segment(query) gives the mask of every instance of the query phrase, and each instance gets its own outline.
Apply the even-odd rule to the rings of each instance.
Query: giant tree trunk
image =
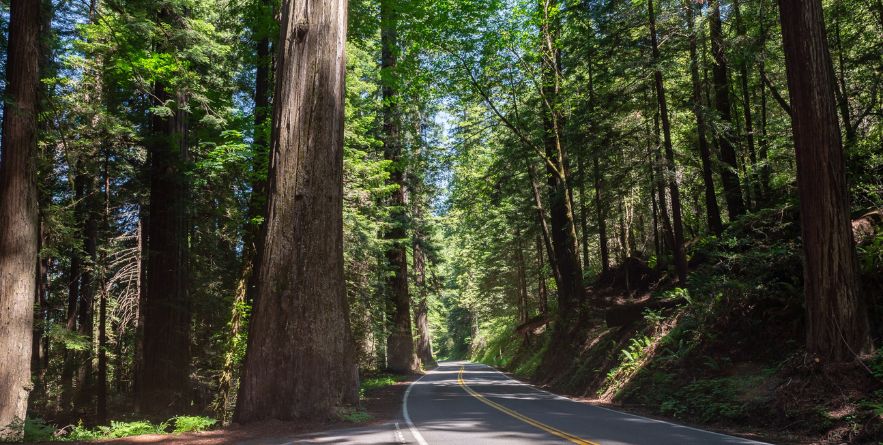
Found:
[[[358,377],[344,285],[342,205],[344,91],[345,83],[346,0],[285,0],[282,9],[271,145],[271,172],[269,182],[268,215],[264,230],[263,252],[256,282],[254,314],[249,327],[248,350],[243,370],[234,420],[242,423],[270,419],[328,418],[340,405],[358,402]]]
[[[715,107],[723,126],[728,127],[717,132],[717,142],[720,151],[719,155],[722,162],[720,172],[730,220],[734,220],[745,213],[745,208],[740,181],[738,175],[737,155],[732,141],[733,137],[730,129],[732,125],[731,106],[727,63],[724,44],[719,0],[711,0],[710,33],[714,63],[713,68],[713,80],[715,95]]]
[[[39,240],[36,172],[37,138],[36,134],[39,54],[38,33],[40,26],[40,2],[32,0],[12,0],[10,6],[9,40],[6,76],[6,86],[2,130],[2,157],[0,161],[0,358],[0,441],[21,439],[31,384],[30,368],[33,316],[33,301],[36,285],[37,248]]]
[[[697,42],[694,20],[694,11],[693,0],[686,0],[685,6],[687,13],[687,22],[689,38],[690,70],[692,89],[693,112],[696,120],[698,143],[702,168],[705,197],[706,219],[710,232],[718,235],[722,233],[723,229],[719,206],[718,205],[714,183],[711,155],[707,139],[706,126],[703,106],[701,84],[698,67]]]
[[[390,323],[390,331],[387,340],[387,367],[390,371],[398,373],[411,373],[418,369],[417,357],[415,353],[411,322],[410,298],[408,285],[406,216],[405,211],[405,183],[401,143],[396,69],[398,49],[395,3],[391,0],[382,0],[381,7],[382,69],[385,74],[385,81],[382,88],[383,102],[383,129],[384,157],[392,163],[390,179],[395,188],[389,200],[390,209],[391,227],[385,234],[386,239],[390,244],[386,256],[391,271],[386,283],[387,301]]]
[[[560,53],[557,44],[559,31],[555,0],[541,0],[541,7],[544,15],[541,28],[541,37],[543,42],[542,73],[542,82],[541,93],[544,104],[543,116],[544,142],[548,178],[552,242],[560,279],[558,284],[559,318],[559,333],[565,333],[576,313],[575,308],[585,299],[585,290],[582,283],[582,273],[572,205],[573,201],[570,195],[568,159],[561,138],[562,114],[558,96],[561,88]]]
[[[852,361],[869,346],[869,328],[866,304],[857,282],[855,253],[851,230],[843,150],[835,103],[830,55],[828,51],[820,0],[779,0],[783,42],[792,112],[792,126],[796,151],[804,259],[804,287],[807,315],[807,349],[827,361]]]
[[[176,411],[189,405],[190,324],[191,316],[188,286],[189,274],[188,259],[187,182],[185,173],[187,158],[187,117],[184,108],[187,98],[180,92],[172,91],[160,81],[154,86],[155,106],[161,106],[171,100],[173,104],[171,116],[153,115],[151,125],[151,135],[148,141],[151,157],[147,271],[147,286],[143,307],[143,360],[141,367],[139,407],[150,414]],[[160,12],[160,21],[173,26],[174,11],[164,10]],[[174,51],[160,43],[160,51]]]

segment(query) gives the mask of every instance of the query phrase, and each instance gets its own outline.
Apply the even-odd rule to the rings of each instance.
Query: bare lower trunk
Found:
[[[852,361],[869,347],[869,327],[866,303],[858,285],[856,273],[856,259],[851,229],[843,151],[835,103],[830,55],[827,48],[821,0],[779,0],[780,13],[792,114],[792,126],[796,150],[802,233],[804,248],[804,287],[807,316],[807,349],[828,361]]]
[[[32,387],[30,369],[33,315],[33,301],[35,292],[38,237],[38,213],[36,173],[37,145],[36,131],[39,52],[38,36],[41,2],[30,0],[12,0],[10,6],[9,37],[4,108],[2,130],[2,157],[0,161],[0,358],[0,441],[21,439],[29,394]]]
[[[267,222],[264,229],[263,252],[256,282],[254,315],[249,327],[248,351],[242,374],[234,421],[244,423],[268,419],[328,418],[341,406],[358,402],[358,379],[354,342],[350,330],[343,272],[343,227],[342,216],[343,136],[347,7],[345,0],[286,1],[282,5],[274,108]]]
[[[148,233],[147,280],[146,298],[143,302],[143,361],[141,366],[139,406],[148,413],[169,414],[189,406],[190,322],[190,306],[188,290],[188,233],[186,213],[187,188],[184,169],[187,155],[185,111],[179,108],[170,117],[154,116],[151,131],[151,186]],[[186,99],[182,95],[168,92],[163,85],[157,84],[155,94],[161,103],[171,99],[181,106]]]

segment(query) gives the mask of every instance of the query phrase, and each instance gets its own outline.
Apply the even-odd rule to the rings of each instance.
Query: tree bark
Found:
[[[248,350],[242,374],[234,421],[244,423],[269,419],[329,418],[341,405],[358,402],[358,380],[354,343],[350,329],[343,269],[343,137],[347,0],[285,0],[282,7],[271,145],[271,171],[269,183],[268,216],[265,224],[253,319],[249,327]]]
[[[692,85],[692,91],[693,111],[696,121],[698,145],[702,167],[705,199],[706,220],[710,232],[717,235],[722,234],[723,226],[715,190],[711,154],[707,139],[706,126],[702,96],[702,89],[698,66],[699,62],[697,54],[697,38],[694,21],[694,8],[692,0],[687,0],[684,6],[687,13],[687,22],[689,38],[690,68],[690,73]]]
[[[710,33],[714,63],[713,64],[713,82],[715,94],[715,107],[723,127],[717,131],[717,143],[720,151],[719,155],[722,163],[720,171],[724,193],[730,220],[734,220],[745,213],[745,208],[740,181],[738,175],[738,166],[736,152],[732,142],[732,125],[731,106],[727,63],[723,38],[722,25],[719,0],[711,0]]]
[[[381,11],[382,70],[386,76],[382,87],[383,105],[382,109],[384,154],[386,160],[391,161],[390,181],[396,187],[389,200],[391,225],[385,236],[390,245],[386,253],[387,260],[391,273],[386,281],[386,287],[389,315],[391,322],[390,331],[387,340],[387,369],[396,373],[410,373],[418,370],[418,366],[412,330],[407,260],[407,216],[405,212],[405,184],[397,85],[398,79],[396,74],[398,54],[397,17],[394,0],[381,0]]]
[[[22,439],[29,393],[32,388],[30,369],[33,316],[33,301],[36,284],[36,264],[38,257],[38,198],[36,176],[37,144],[37,98],[39,86],[39,38],[41,2],[30,0],[12,0],[10,4],[9,41],[6,71],[6,86],[2,130],[2,157],[0,161],[0,356],[4,358],[0,362],[0,441]]]
[[[807,348],[810,353],[817,354],[825,361],[851,361],[870,346],[867,306],[857,281],[854,242],[852,237],[843,150],[833,89],[831,57],[827,48],[821,0],[779,0],[780,16],[792,114],[792,128],[795,142],[804,258],[804,287],[807,316]]]
[[[187,159],[187,117],[184,109],[187,99],[181,92],[172,91],[159,80],[154,86],[155,106],[166,106],[172,101],[171,116],[153,115],[151,123],[151,135],[148,141],[151,157],[146,298],[143,302],[143,360],[141,367],[139,407],[146,413],[168,414],[189,406],[190,324],[191,316],[188,286],[189,275],[188,258],[189,252],[187,207],[188,185],[185,172]],[[159,13],[159,22],[175,27],[175,11],[164,9]],[[161,42],[159,51],[175,51]]]

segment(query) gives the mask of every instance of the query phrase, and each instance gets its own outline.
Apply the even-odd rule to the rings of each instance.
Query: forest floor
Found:
[[[271,421],[242,425],[232,425],[223,428],[202,432],[175,434],[158,434],[134,436],[125,438],[83,442],[66,442],[70,443],[120,445],[159,444],[184,445],[220,445],[267,440],[284,440],[309,433],[367,426],[385,423],[394,419],[400,414],[403,395],[410,383],[421,375],[409,375],[391,384],[365,390],[361,402],[362,406],[352,413],[344,413],[338,418],[326,421],[292,422]]]

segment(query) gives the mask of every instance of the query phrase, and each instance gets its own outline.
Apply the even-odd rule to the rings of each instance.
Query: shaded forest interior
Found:
[[[87,440],[134,434],[190,431],[270,420],[364,419],[365,391],[431,369],[441,359],[469,359],[491,364],[554,390],[684,421],[754,432],[789,442],[874,443],[883,439],[883,9],[883,1],[821,0],[9,0],[0,2],[0,60],[4,101],[0,162],[0,440]]]

